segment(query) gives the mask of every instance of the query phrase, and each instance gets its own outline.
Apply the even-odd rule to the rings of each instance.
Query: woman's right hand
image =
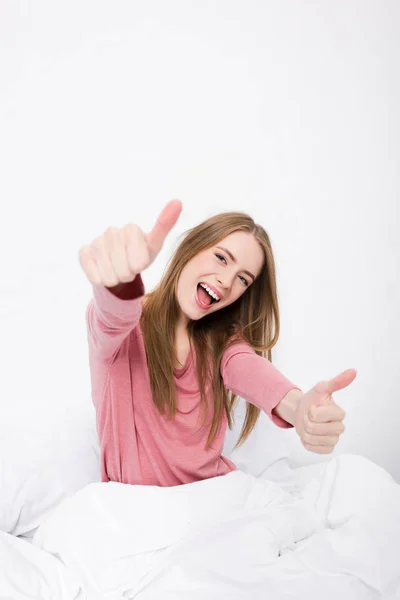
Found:
[[[182,209],[182,203],[178,200],[170,200],[161,212],[151,232],[146,234],[136,224],[131,223],[121,228],[110,227],[89,245],[82,246],[79,251],[79,258],[81,266],[90,282],[95,285],[102,285],[106,287],[114,287],[122,283],[127,283],[134,280],[136,276],[150,266],[163,246],[164,240],[177,221]]]

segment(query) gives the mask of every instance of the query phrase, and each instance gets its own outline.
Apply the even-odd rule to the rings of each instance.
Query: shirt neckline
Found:
[[[183,367],[178,368],[174,368],[174,372],[175,376],[180,377],[187,371],[192,361],[192,348],[190,345],[190,349],[184,365],[183,366]]]

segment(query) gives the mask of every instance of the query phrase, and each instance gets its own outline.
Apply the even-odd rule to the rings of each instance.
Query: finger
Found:
[[[101,285],[101,278],[97,268],[97,265],[94,257],[92,248],[87,245],[81,248],[79,252],[79,258],[81,266],[86,274],[88,279],[92,285]]]
[[[341,435],[345,430],[345,426],[342,421],[321,423],[311,422],[305,414],[303,422],[303,427],[304,431],[311,435],[325,435],[330,436]]]
[[[129,223],[123,228],[124,236],[125,255],[129,270],[134,274],[140,273],[148,267],[151,262],[148,245],[146,238],[146,236],[139,226],[134,223]]]
[[[166,237],[177,221],[182,209],[182,204],[180,200],[173,200],[168,202],[161,212],[151,232],[146,235],[147,241],[152,252],[158,252],[161,248]]]
[[[342,421],[345,416],[345,411],[340,407],[336,404],[331,404],[323,405],[319,406],[313,405],[309,407],[308,412],[308,417],[311,422],[318,423],[322,423]]]
[[[102,285],[108,287],[116,286],[119,282],[111,261],[108,251],[108,249],[102,238],[101,238],[92,243],[95,249],[95,258],[97,269],[102,281]]]
[[[327,446],[314,446],[304,443],[303,444],[303,445],[308,451],[319,454],[330,454],[333,450],[334,448]]]
[[[95,260],[90,258],[89,258],[87,263],[86,264],[86,271],[90,282],[94,285],[101,285],[102,283],[102,279],[99,273],[99,271]]]
[[[342,389],[346,387],[355,379],[357,372],[355,369],[347,369],[335,377],[330,380],[326,382],[327,386],[328,393],[331,394]]]
[[[305,432],[303,432],[302,438],[301,438],[303,442],[308,444],[312,446],[329,446],[334,447],[338,443],[339,437],[338,435],[334,436],[316,435],[311,435]]]
[[[132,281],[136,274],[130,268],[128,260],[128,256],[125,245],[125,233],[123,228],[115,228],[109,227],[106,231],[104,235],[106,241],[106,245],[111,264],[116,275],[119,283],[126,283]]]

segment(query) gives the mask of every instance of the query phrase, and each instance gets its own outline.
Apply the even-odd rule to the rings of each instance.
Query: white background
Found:
[[[78,262],[78,251],[110,226],[136,222],[147,231],[168,199],[180,198],[184,211],[154,265],[142,275],[148,291],[159,280],[182,232],[219,211],[243,210],[264,226],[271,237],[277,264],[282,333],[272,358],[277,367],[304,390],[351,367],[359,371],[353,384],[333,397],[346,410],[346,430],[333,454],[357,452],[375,461],[400,481],[399,441],[400,365],[399,207],[400,3],[393,1],[168,1],[132,2],[0,2],[0,193],[2,212],[0,235],[1,419],[11,427],[37,421],[62,429],[64,423],[93,421],[84,312],[92,291]],[[305,451],[294,431],[282,432],[290,443],[295,463],[306,464],[328,458]]]

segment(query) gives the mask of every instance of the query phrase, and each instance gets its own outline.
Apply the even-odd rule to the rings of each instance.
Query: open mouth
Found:
[[[199,283],[197,286],[197,296],[198,302],[201,306],[201,307],[205,309],[210,307],[213,303],[217,303],[221,300],[217,300],[207,292],[207,290]]]

